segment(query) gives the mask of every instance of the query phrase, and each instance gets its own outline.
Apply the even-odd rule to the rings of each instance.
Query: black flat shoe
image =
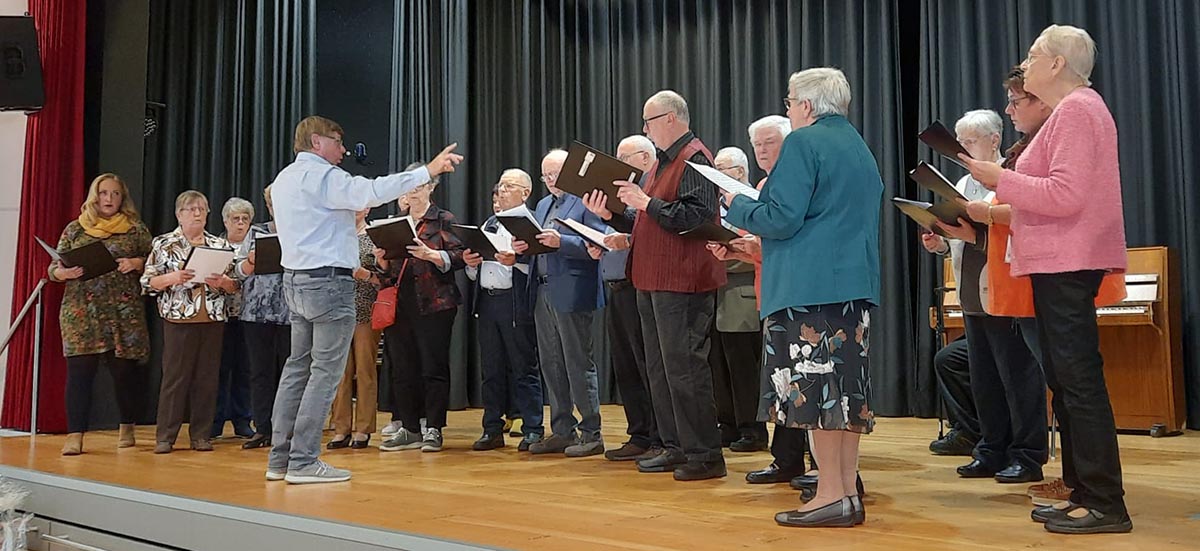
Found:
[[[1063,508],[1058,508],[1052,505],[1037,507],[1032,510],[1030,516],[1033,521],[1041,523],[1045,523],[1053,519],[1060,519],[1066,517],[1067,513],[1079,506],[1068,503],[1067,507]]]
[[[351,440],[350,445],[349,444],[350,449],[365,449],[369,448],[370,436],[371,435],[367,435],[367,438],[363,440]]]
[[[993,475],[997,482],[1009,484],[1036,482],[1041,482],[1044,478],[1041,468],[1033,468],[1027,467],[1018,463],[1015,463]]]
[[[781,470],[774,462],[765,468],[747,473],[745,477],[746,481],[751,484],[771,484],[787,482],[797,476],[796,471],[792,470]]]
[[[350,445],[350,437],[348,436],[339,440],[332,440],[328,442],[326,448],[329,450],[334,450],[348,448]]]
[[[851,504],[855,525],[860,525],[865,523],[865,508],[859,496],[855,495],[856,496],[848,496]]]
[[[242,449],[254,449],[266,447],[270,447],[271,443],[270,436],[263,434],[256,434],[247,441],[242,444]]]
[[[991,478],[996,475],[996,471],[987,466],[981,461],[974,459],[969,464],[961,466],[956,469],[957,474],[962,478]]]
[[[802,490],[807,487],[815,488],[817,484],[819,475],[817,474],[802,474],[791,479],[789,483],[792,488],[796,490]]]
[[[722,460],[704,462],[690,461],[674,470],[673,475],[674,479],[678,481],[690,481],[703,480],[723,477],[727,475],[726,466],[724,460]]]
[[[818,484],[818,475],[803,475],[805,476],[796,477],[791,480],[790,485],[793,489],[800,490],[802,493],[801,500],[806,503],[812,499],[815,495]],[[856,491],[859,497],[865,496],[865,490],[861,474],[857,474],[856,479]]]
[[[825,506],[807,512],[795,511],[787,511],[776,514],[775,519],[780,526],[799,527],[852,527],[856,524],[854,511],[849,498],[842,499]]]
[[[944,437],[929,444],[929,451],[935,455],[948,456],[972,456],[972,454],[977,442],[972,440],[957,430],[953,430]]]
[[[752,436],[745,436],[733,442],[729,445],[729,449],[734,452],[745,453],[768,450],[768,442]]]
[[[493,450],[504,447],[505,443],[503,433],[491,434],[487,434],[485,433],[473,443],[472,450],[477,451],[486,451]]]
[[[1046,530],[1053,533],[1068,534],[1129,533],[1133,527],[1130,517],[1126,514],[1121,516],[1105,514],[1090,508],[1088,514],[1080,518],[1076,518],[1066,514],[1061,518],[1055,518],[1047,521],[1045,525]]]
[[[660,454],[652,458],[635,461],[640,472],[651,473],[672,473],[678,468],[687,464],[687,460],[682,452],[674,452],[664,449]]]

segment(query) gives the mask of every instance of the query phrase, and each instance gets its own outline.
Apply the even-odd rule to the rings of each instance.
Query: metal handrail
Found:
[[[47,278],[42,278],[35,287],[11,326],[8,333],[0,347],[0,353],[2,355],[32,306],[35,313],[32,384],[30,420],[30,434],[34,436],[37,432],[39,384],[40,374],[41,335],[42,329],[42,291],[48,282]]]

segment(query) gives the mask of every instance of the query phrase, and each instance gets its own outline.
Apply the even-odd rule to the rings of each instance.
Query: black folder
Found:
[[[697,239],[701,239],[710,242],[717,242],[726,245],[732,240],[741,236],[723,225],[708,221],[705,221],[699,226],[690,230],[679,232],[680,236]]]
[[[921,160],[916,168],[909,172],[909,176],[917,183],[926,189],[930,190],[936,195],[948,201],[966,200],[965,196],[958,192],[952,183],[947,179],[935,168]]]
[[[62,266],[67,268],[76,267],[83,267],[83,275],[78,279],[83,282],[104,275],[117,269],[117,262],[103,242],[98,240],[65,252],[60,252],[35,236],[35,240],[43,247],[52,258],[59,261]]]
[[[283,268],[281,262],[281,249],[277,234],[260,234],[255,237],[255,260],[254,273],[257,275],[265,275],[283,273]]]
[[[512,235],[514,240],[521,240],[529,246],[524,255],[536,255],[556,252],[558,248],[545,246],[538,241],[536,236],[544,230],[530,217],[522,214],[518,215],[496,215],[497,221],[505,227]]]
[[[463,243],[465,248],[476,254],[479,254],[485,261],[493,261],[499,252],[495,246],[485,233],[483,229],[477,226],[456,224],[452,224],[451,230]]]
[[[613,213],[623,213],[626,207],[617,197],[618,187],[612,182],[622,180],[638,183],[644,172],[614,157],[575,140],[568,148],[568,155],[557,180],[556,187],[581,198],[588,193],[598,189],[607,195],[606,207]]]
[[[377,220],[368,225],[366,232],[376,246],[386,251],[384,258],[389,260],[399,258],[407,258],[411,256],[407,250],[408,246],[416,245],[417,234],[411,217],[406,216]]]
[[[919,139],[931,147],[934,151],[947,158],[960,166],[964,166],[958,155],[963,153],[970,158],[970,153],[961,145],[950,131],[939,121],[934,121],[931,125],[919,134]]]
[[[935,205],[927,202],[909,200],[901,198],[893,198],[892,202],[900,211],[924,228],[943,237],[953,239],[953,237],[936,226],[935,222],[940,221],[952,225],[958,225],[959,213],[955,212],[954,203],[944,201]],[[962,217],[969,220],[963,211]]]

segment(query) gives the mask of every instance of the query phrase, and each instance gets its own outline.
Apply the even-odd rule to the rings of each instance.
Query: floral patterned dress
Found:
[[[150,345],[143,298],[138,273],[121,274],[118,270],[86,281],[75,280],[67,281],[59,314],[65,356],[70,357],[111,352],[118,358],[143,362],[149,357]],[[66,226],[56,249],[62,253],[99,240],[103,242],[114,258],[145,258],[151,249],[151,236],[146,226],[139,221],[128,232],[101,239],[88,235],[76,219]],[[50,279],[54,280],[53,273],[58,266],[56,261],[49,266]]]
[[[855,300],[850,302],[786,309],[767,316],[764,325],[764,387],[760,407],[760,420],[772,421],[789,428],[839,430],[868,433],[874,428],[874,415],[868,403],[870,394],[869,347],[870,314],[874,307],[866,300]]]

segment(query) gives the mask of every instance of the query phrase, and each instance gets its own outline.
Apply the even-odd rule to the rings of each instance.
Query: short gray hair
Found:
[[[252,221],[254,217],[254,206],[248,201],[239,197],[231,197],[224,205],[222,209],[222,220],[229,220],[234,214],[247,214]]]
[[[955,133],[960,136],[967,132],[973,132],[984,136],[1001,135],[1003,130],[1003,123],[1001,117],[994,110],[980,109],[966,112],[955,124]]]
[[[748,173],[749,168],[747,155],[741,148],[732,146],[720,149],[714,157],[714,165],[716,159],[727,158],[736,166],[739,166]]]
[[[668,109],[668,111],[676,115],[677,119],[684,123],[690,123],[690,116],[688,106],[686,101],[681,95],[674,91],[670,90],[663,90],[656,93],[649,98],[647,102],[662,106]]]
[[[843,72],[839,69],[826,67],[808,69],[792,74],[788,82],[790,95],[797,101],[811,101],[813,117],[829,114],[835,114],[846,116],[851,99],[851,91],[847,80]]]
[[[637,134],[626,137],[619,142],[618,147],[625,145],[629,145],[640,151],[648,152],[653,158],[657,153],[656,148],[651,140],[645,136],[640,134]]]
[[[510,168],[503,171],[500,177],[501,180],[511,176],[516,177],[521,183],[520,185],[525,189],[532,190],[532,180],[530,175],[524,170],[517,168]]]
[[[748,133],[752,143],[758,131],[768,128],[774,128],[779,132],[781,138],[785,138],[790,133],[792,129],[790,120],[786,117],[778,115],[769,115],[755,121],[748,126]]]
[[[205,209],[209,210],[209,204],[207,198],[203,193],[196,190],[187,190],[178,194],[175,204],[175,210],[178,211],[193,203],[202,203]]]
[[[1090,76],[1094,67],[1096,52],[1095,42],[1086,30],[1077,27],[1066,25],[1049,25],[1034,42],[1034,49],[1040,49],[1050,56],[1062,56],[1066,62],[1067,67],[1087,85],[1091,85]]]

